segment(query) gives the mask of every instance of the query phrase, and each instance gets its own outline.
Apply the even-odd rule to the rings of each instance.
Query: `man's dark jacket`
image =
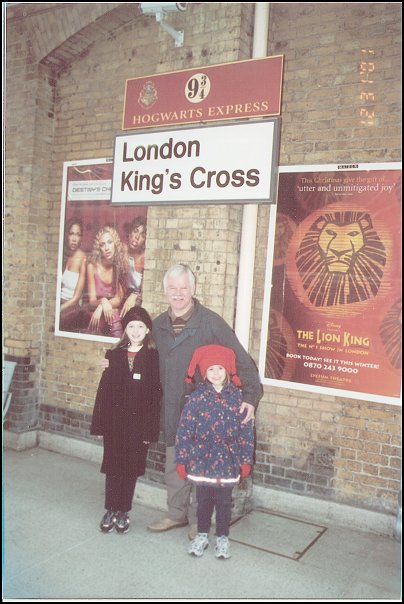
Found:
[[[233,349],[236,355],[237,372],[242,384],[243,401],[256,407],[263,394],[263,390],[256,365],[237,338],[234,332],[221,316],[204,306],[194,299],[194,312],[179,336],[175,339],[168,311],[164,312],[154,320],[152,333],[159,353],[160,367],[160,378],[163,390],[163,402],[161,412],[161,428],[164,433],[166,446],[174,446],[176,434],[182,410],[185,403],[185,398],[193,390],[185,383],[188,367],[195,349],[208,344],[219,344]]]

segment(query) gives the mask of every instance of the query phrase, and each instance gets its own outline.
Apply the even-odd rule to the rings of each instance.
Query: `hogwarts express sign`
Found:
[[[283,55],[274,56],[178,71],[129,79],[126,81],[122,130],[162,127],[175,124],[185,124],[267,116],[267,117],[280,115],[283,66]]]

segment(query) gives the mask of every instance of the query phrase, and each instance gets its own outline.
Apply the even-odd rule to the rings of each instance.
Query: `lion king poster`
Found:
[[[285,167],[280,169],[277,211],[270,224],[260,365],[263,383],[378,402],[401,404],[401,164],[391,163]]]

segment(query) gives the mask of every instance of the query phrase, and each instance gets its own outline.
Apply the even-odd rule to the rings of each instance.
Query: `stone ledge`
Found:
[[[395,535],[396,517],[391,515],[355,507],[330,501],[326,501],[260,486],[254,484],[252,492],[253,507],[258,507],[277,513],[326,525],[336,525],[392,537]],[[83,459],[95,463],[101,463],[103,451],[102,447],[96,443],[88,442],[57,434],[39,430],[19,434],[5,431],[3,437],[4,447],[19,451],[37,446],[44,449]],[[135,500],[139,503],[161,510],[166,510],[166,492],[163,485],[140,478],[136,489]]]
[[[253,506],[263,508],[273,512],[325,525],[335,525],[378,534],[390,537],[394,535],[396,518],[392,515],[355,507],[340,503],[318,499],[260,486],[254,484],[253,491]]]
[[[34,430],[26,432],[21,432],[21,433],[4,430],[3,433],[3,447],[11,449],[16,451],[20,451],[38,446],[39,437],[38,434],[39,430]]]

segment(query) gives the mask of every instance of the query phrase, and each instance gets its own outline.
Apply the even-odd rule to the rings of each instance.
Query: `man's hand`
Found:
[[[249,421],[254,420],[255,409],[253,405],[249,404],[250,403],[243,402],[241,405],[240,410],[240,414],[242,414],[245,410],[247,411],[246,415],[247,416],[243,419],[242,424],[247,424]]]

